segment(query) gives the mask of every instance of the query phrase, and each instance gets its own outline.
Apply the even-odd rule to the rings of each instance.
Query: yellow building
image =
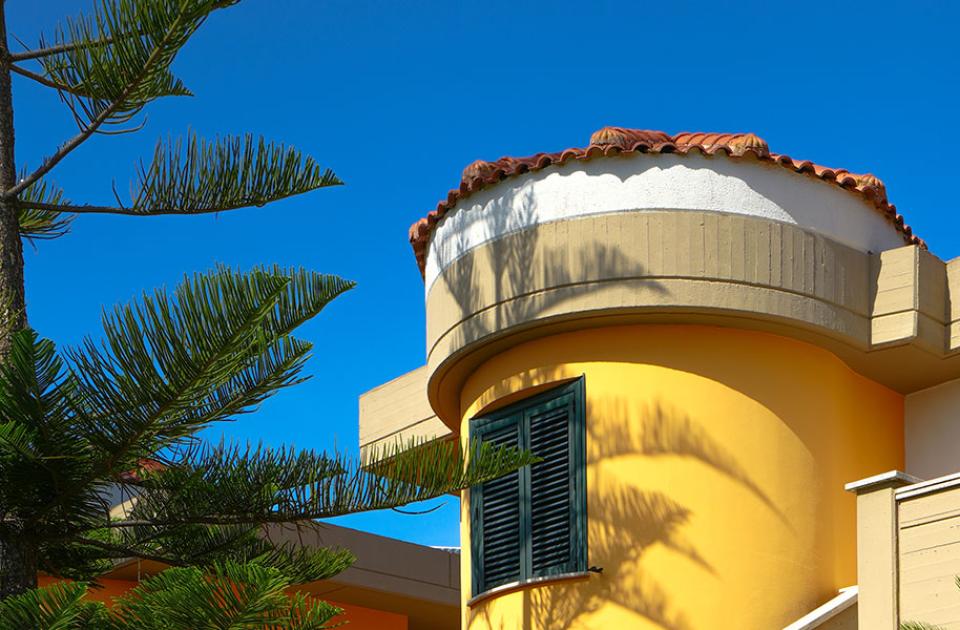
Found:
[[[470,164],[459,187],[411,229],[411,241],[426,285],[426,365],[361,397],[361,446],[368,448],[407,437],[514,442],[543,456],[543,462],[462,496],[461,622],[464,630],[657,628],[671,630],[857,628],[895,630],[899,619],[920,618],[960,629],[960,595],[951,582],[960,569],[960,534],[952,515],[952,478],[916,485],[960,469],[960,430],[952,414],[960,399],[960,264],[932,256],[889,202],[881,180],[775,154],[753,134],[678,134],[607,127],[593,134],[587,148]],[[904,527],[933,522],[939,534],[916,533],[910,550],[903,546]],[[948,548],[938,560],[921,554]]]

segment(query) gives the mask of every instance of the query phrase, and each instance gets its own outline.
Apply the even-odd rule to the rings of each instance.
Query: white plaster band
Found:
[[[450,211],[434,229],[428,251],[425,273],[425,287],[427,294],[435,280],[450,264],[474,248],[501,237],[543,223],[591,215],[630,211],[696,210],[738,214],[794,224],[807,228],[861,251],[877,252],[904,245],[904,240],[892,224],[860,196],[813,177],[789,171],[780,166],[749,160],[733,160],[724,156],[634,154],[569,163],[515,176],[472,195]]]

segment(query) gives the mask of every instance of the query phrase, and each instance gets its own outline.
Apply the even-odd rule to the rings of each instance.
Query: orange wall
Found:
[[[109,603],[116,597],[124,593],[136,584],[130,581],[124,580],[108,579],[104,578],[99,581],[103,588],[91,588],[88,592],[88,597],[94,600]],[[49,585],[58,581],[57,579],[41,575],[38,579],[38,584],[40,587]]]
[[[348,622],[350,630],[408,630],[408,621],[405,615],[329,600],[324,600],[344,610],[343,616],[335,618],[335,622]],[[109,579],[101,579],[102,589],[91,589],[88,596],[92,599],[109,603],[116,597],[124,593],[136,585],[133,581]],[[38,581],[40,586],[48,585],[58,580],[47,576],[40,576]]]
[[[344,609],[344,616],[334,621],[344,620],[350,623],[344,629],[350,629],[369,630],[408,630],[408,621],[405,615],[377,610],[328,600],[332,604]]]

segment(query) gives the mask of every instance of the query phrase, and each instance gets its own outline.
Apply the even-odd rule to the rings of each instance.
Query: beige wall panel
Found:
[[[946,352],[947,294],[946,268],[943,262],[927,251],[914,246],[907,246],[883,252],[872,258],[875,293],[871,311],[873,317],[871,341],[874,347],[909,341],[928,352],[939,356]]]
[[[960,322],[953,322],[949,325],[947,334],[948,338],[948,351],[955,352],[960,349]],[[958,291],[958,295],[960,295],[960,291]]]
[[[916,307],[915,283],[916,277],[912,275],[884,275],[880,281],[890,283],[883,290],[879,291],[875,301],[872,315],[879,316],[915,311]]]
[[[900,524],[899,538],[900,574],[900,617],[902,621],[921,621],[939,625],[945,628],[960,628],[960,592],[954,582],[960,566],[960,490],[950,489],[903,500],[899,504]]]
[[[946,269],[948,289],[948,319],[952,322],[960,321],[960,258],[956,258],[946,263]]]
[[[945,263],[927,250],[918,249],[918,307],[919,311],[942,326],[948,320],[948,289]]]
[[[947,286],[947,319],[949,324],[948,341],[948,350],[953,351],[960,350],[960,258],[950,261],[946,264]]]
[[[905,442],[906,472],[924,479],[930,479],[960,471],[960,403],[960,378],[937,386],[910,394],[905,399]],[[908,502],[902,508],[906,513],[913,508],[914,502]],[[960,493],[956,501],[960,509]]]
[[[938,320],[923,312],[919,312],[917,320],[917,330],[916,337],[913,341],[914,344],[936,356],[942,356],[948,351],[947,342],[947,331],[942,320]]]
[[[929,561],[930,557],[927,552],[932,549],[940,550],[955,545],[960,545],[960,518],[956,515],[942,518],[932,519],[924,523],[905,527],[901,527],[902,536],[899,545],[900,554],[915,554],[919,557],[926,554]],[[960,556],[952,552],[948,556],[960,558]],[[954,565],[954,571],[959,572],[960,566]]]
[[[960,515],[960,492],[936,492],[934,493],[924,494],[906,499],[901,499],[899,506],[899,518],[900,526],[904,528],[927,524],[932,521],[940,520]]]
[[[361,449],[376,444],[394,443],[398,440],[406,441],[412,438],[428,439],[451,436],[450,432],[434,413],[427,399],[427,370],[425,366],[401,376],[360,396],[359,431]]]
[[[917,309],[917,278],[918,248],[907,246],[879,253],[873,260],[874,273],[877,277],[877,287],[871,311],[874,316],[898,313]]]
[[[297,525],[278,525],[271,529],[271,539],[279,543],[291,543],[312,547],[348,548],[357,556],[357,561],[344,572],[336,576],[336,581],[343,584],[351,584],[414,597],[443,604],[456,604],[459,599],[459,554],[427,547],[347,528],[320,523],[304,523]]]
[[[906,339],[916,337],[918,326],[916,311],[904,311],[896,313],[875,316],[871,321],[871,339],[874,345],[882,345],[892,343],[899,343]]]

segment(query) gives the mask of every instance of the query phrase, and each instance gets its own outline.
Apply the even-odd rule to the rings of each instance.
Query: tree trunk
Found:
[[[22,537],[14,537],[9,539],[0,538],[0,600],[12,595],[16,595],[37,586],[37,555],[35,549],[30,545],[24,543]]]
[[[24,327],[26,322],[23,273],[24,265],[21,240],[19,234],[16,200],[0,196],[0,301],[0,361],[9,351],[11,333]],[[0,3],[0,56],[2,63],[0,70],[0,191],[4,192],[14,187],[17,181],[14,148],[14,117],[12,95],[11,76],[4,10]]]
[[[14,121],[10,64],[3,2],[0,0],[0,361],[5,360],[10,350],[12,333],[26,326],[23,270],[24,264],[19,229],[16,200],[5,197],[4,193],[15,186],[17,179],[14,149]],[[0,525],[3,531],[0,535],[0,599],[36,587],[37,556],[35,548],[20,533],[17,522],[5,522]],[[0,515],[6,515],[4,520],[16,517],[6,513],[4,506],[0,506]]]

